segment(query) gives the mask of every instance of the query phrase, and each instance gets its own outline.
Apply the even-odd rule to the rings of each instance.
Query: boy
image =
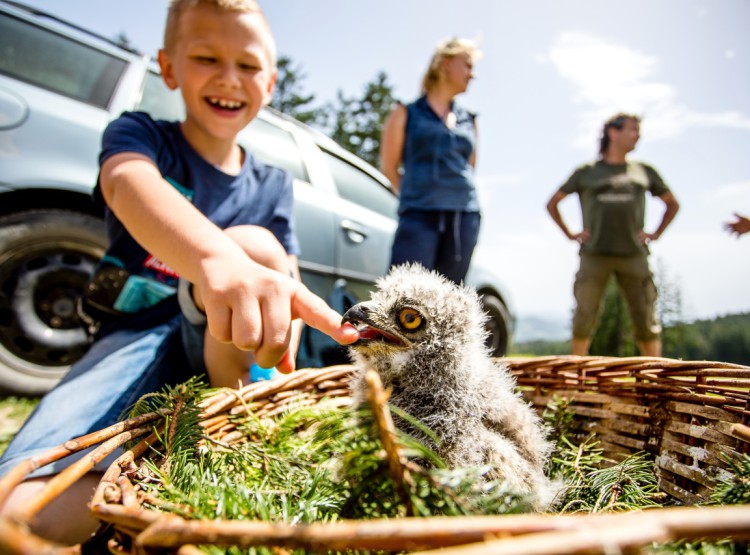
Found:
[[[282,171],[256,163],[236,142],[236,136],[270,99],[276,78],[274,42],[267,23],[255,0],[172,0],[159,62],[166,85],[181,92],[187,112],[183,122],[156,122],[144,114],[125,114],[109,126],[103,135],[98,192],[106,203],[110,247],[90,286],[83,308],[100,329],[93,347],[56,389],[49,393],[9,447],[0,465],[0,474],[33,455],[115,422],[140,396],[206,371],[213,386],[236,386],[253,362],[287,373],[293,371],[300,318],[344,344],[357,340],[357,330],[341,324],[341,317],[291,276],[297,276],[297,245],[291,225],[292,180]],[[91,474],[40,514],[35,533],[60,541],[82,541],[96,524],[83,509],[100,476]],[[50,465],[16,488],[4,508],[5,514],[17,509],[49,479],[36,476],[58,472],[74,460],[68,457]]]

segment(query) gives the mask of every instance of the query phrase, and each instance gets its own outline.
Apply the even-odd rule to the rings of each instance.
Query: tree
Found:
[[[282,56],[277,59],[278,76],[274,94],[269,105],[273,108],[292,117],[304,123],[313,124],[321,118],[322,108],[313,108],[309,106],[314,100],[315,94],[304,94],[302,82],[306,77],[300,66],[296,66],[288,56]]]
[[[688,360],[703,360],[727,362],[750,365],[750,312],[722,316],[709,320],[700,320],[689,322],[680,321],[665,328],[664,357]],[[516,345],[514,352],[539,356],[560,354],[569,352],[569,345],[565,342],[533,341]],[[680,331],[680,342],[669,342],[665,338],[678,327]]]
[[[116,44],[127,50],[136,51],[136,47],[132,43],[129,38],[124,31],[120,31],[113,39]]]
[[[679,345],[679,350],[673,353],[664,353],[672,357],[693,360],[711,360],[750,365],[750,312],[730,315],[721,316],[712,320],[700,320],[687,324],[682,324],[687,330],[684,341]]]
[[[691,359],[704,358],[707,351],[706,337],[702,337],[697,328],[685,322],[683,299],[678,279],[672,277],[661,260],[657,260],[654,274],[654,278],[658,292],[656,304],[656,314],[662,325],[662,353],[666,357]],[[627,306],[613,279],[608,285],[604,298],[599,323],[593,338],[590,350],[592,354],[611,356],[633,356],[639,354],[632,331],[631,321],[627,310]],[[732,353],[733,360],[742,355]],[[723,357],[715,360],[725,360]]]
[[[655,276],[659,293],[657,300],[657,313],[661,321],[663,329],[662,334],[662,349],[664,356],[676,358],[686,358],[691,345],[701,344],[701,337],[696,337],[696,329],[685,322],[682,293],[677,278],[673,279],[662,261],[657,260]]]
[[[348,97],[338,89],[336,100],[316,108],[311,105],[314,101],[316,95],[305,93],[302,81],[307,77],[299,66],[294,64],[288,56],[280,56],[277,62],[278,76],[275,91],[270,103],[271,107],[300,121],[319,128],[344,148],[377,167],[383,125],[394,104],[393,88],[384,72],[380,71],[372,81],[365,84],[361,96]]]
[[[395,99],[393,95],[393,87],[388,81],[387,75],[381,71],[376,76],[374,80],[365,85],[361,97],[346,97],[341,90],[338,91],[336,104],[329,104],[326,108],[327,116],[325,124],[329,135],[344,148],[375,166],[378,165],[380,142],[384,123],[393,106]]]
[[[627,306],[614,279],[610,279],[605,292],[599,319],[590,347],[591,355],[614,356],[622,357],[638,355],[638,351],[633,337],[631,321],[628,312]]]
[[[664,327],[669,327],[682,322],[684,318],[683,301],[679,280],[672,277],[665,265],[661,259],[657,259],[656,263],[655,280],[658,291],[658,295],[656,305],[656,311]]]
[[[324,114],[324,125],[327,129],[329,135],[334,141],[347,150],[351,152],[356,152],[356,147],[351,137],[356,134],[356,125],[354,121],[353,114],[355,110],[356,99],[344,97],[342,90],[338,90],[337,95],[336,104],[331,103],[327,103]]]

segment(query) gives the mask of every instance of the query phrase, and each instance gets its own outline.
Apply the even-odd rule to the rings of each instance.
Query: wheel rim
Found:
[[[501,346],[501,341],[503,340],[502,333],[499,325],[494,318],[489,318],[486,322],[485,327],[488,334],[485,343],[492,353],[496,353]]]
[[[71,364],[80,358],[89,349],[89,341],[76,312],[76,304],[101,253],[97,247],[75,246],[62,247],[58,243],[53,246],[41,247],[37,245],[32,249],[18,249],[3,261],[0,277],[0,343],[6,353],[23,361],[35,370],[51,370]]]
[[[487,333],[485,344],[486,346],[494,356],[505,356],[508,346],[508,331],[505,323],[506,320],[500,307],[500,301],[493,296],[485,295],[482,298],[483,309],[487,315],[485,322],[485,329]]]

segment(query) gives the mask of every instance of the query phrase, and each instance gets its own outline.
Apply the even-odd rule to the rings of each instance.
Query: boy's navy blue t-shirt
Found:
[[[103,135],[100,165],[112,155],[124,152],[134,152],[142,154],[153,160],[163,177],[211,221],[222,229],[233,226],[250,224],[263,227],[271,231],[289,254],[299,255],[299,246],[292,222],[293,188],[291,176],[283,170],[260,163],[246,151],[244,163],[238,175],[228,175],[205,160],[195,151],[182,135],[179,122],[155,121],[147,114],[139,112],[127,112],[110,123]],[[141,276],[149,284],[146,288],[158,297],[172,293],[178,278],[173,270],[151,255],[139,245],[110,210],[105,208],[105,217],[110,244],[103,260],[124,268],[133,276]],[[117,307],[127,312],[137,312],[152,303],[145,299],[146,306],[127,306]]]

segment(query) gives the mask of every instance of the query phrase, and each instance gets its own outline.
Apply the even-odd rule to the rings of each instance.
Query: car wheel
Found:
[[[489,294],[484,294],[481,298],[484,310],[488,315],[488,319],[485,324],[486,329],[488,333],[486,344],[489,349],[492,356],[498,357],[503,356],[507,353],[509,340],[509,332],[508,315],[507,310],[503,303],[496,296]]]
[[[77,315],[76,305],[88,279],[106,247],[106,237],[103,220],[87,214],[57,210],[36,210],[0,217],[0,388],[8,392],[29,395],[41,394],[49,390],[64,376],[70,365],[79,359],[89,348],[88,337]]]

